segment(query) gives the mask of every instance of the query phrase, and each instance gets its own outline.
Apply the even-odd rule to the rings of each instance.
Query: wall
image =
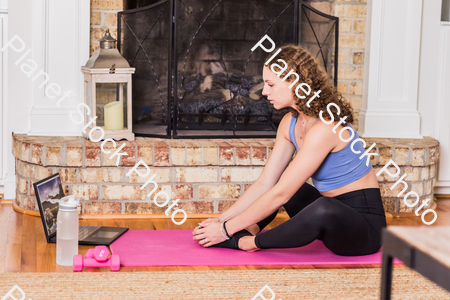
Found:
[[[437,86],[437,98],[438,102],[435,108],[436,112],[436,120],[435,124],[436,128],[436,135],[440,142],[442,150],[442,158],[439,165],[436,187],[436,193],[450,195],[450,119],[448,115],[450,111],[450,87],[448,83],[450,82],[450,22],[441,22],[440,27],[440,33],[439,56],[440,65],[436,73],[438,77]]]
[[[8,23],[8,36],[13,38],[16,34],[25,44],[23,52],[8,51],[8,63],[7,126],[5,137],[7,148],[5,152],[6,161],[5,198],[11,199],[15,198],[14,188],[15,163],[11,151],[11,133],[22,133],[34,135],[79,135],[81,127],[68,120],[69,112],[75,108],[76,104],[83,101],[83,82],[80,68],[87,60],[89,56],[89,1],[83,0],[62,0],[58,1],[32,0],[23,0],[19,1],[9,1]],[[60,97],[53,99],[46,96],[44,92],[46,86],[51,83],[55,83],[61,86],[62,92],[71,91],[68,97],[60,107],[56,107],[56,102]],[[43,76],[33,82],[31,78],[41,70],[49,75],[50,80],[46,85],[40,88]],[[21,70],[24,63],[31,64],[31,60],[36,63],[37,68],[29,77]],[[19,63],[15,64],[30,48],[31,52]]]
[[[5,195],[6,200],[15,198],[15,163],[14,158],[11,152],[12,132],[23,133],[27,133],[30,126],[30,115],[32,104],[32,85],[26,83],[30,81],[14,63],[19,59],[21,55],[12,51],[6,50],[8,57],[8,68],[7,99],[4,100],[7,105],[7,125],[5,140],[7,147],[5,155],[6,160]],[[24,7],[32,7],[32,0],[25,0],[23,1],[9,1],[8,14],[8,37],[12,37],[18,35],[29,48],[32,43],[32,33],[31,29],[32,9],[24,9]]]
[[[445,40],[444,27],[440,22],[441,0],[424,1],[420,0],[401,0],[395,1],[382,0],[369,2],[367,6],[368,18],[365,65],[363,106],[360,115],[360,125],[359,136],[367,137],[414,138],[430,136],[439,140],[442,153],[439,165],[435,193],[440,194],[450,194],[450,171],[448,162],[450,138],[448,131],[450,127],[447,114],[448,108],[447,85],[443,82],[448,82],[447,70],[448,50]]]
[[[7,84],[6,96],[3,100],[3,104],[7,119],[4,123],[5,126],[3,144],[7,146],[3,157],[4,165],[4,193],[5,199],[11,199],[15,198],[15,161],[11,151],[12,137],[12,132],[23,133],[27,133],[30,125],[30,114],[32,103],[32,88],[30,84],[24,84],[28,79],[14,63],[20,58],[20,55],[7,49],[4,53],[8,55],[7,67],[7,76],[8,80]],[[12,37],[17,34],[27,45],[31,45],[32,35],[30,30],[31,26],[32,13],[31,9],[23,9],[23,7],[32,7],[32,0],[25,0],[20,2],[18,1],[9,1],[8,14],[8,37]],[[7,116],[14,116],[13,118]]]
[[[448,117],[450,93],[446,83],[450,82],[450,22],[440,22],[442,1],[440,0],[423,1],[421,57],[420,65],[419,84],[419,96],[418,107],[421,118],[421,133],[425,136],[431,136],[439,140],[441,147],[442,153],[439,165],[435,190],[436,194],[450,194],[450,121]]]
[[[355,129],[358,129],[359,119],[359,113],[362,103],[362,94],[364,67],[365,39],[366,17],[366,0],[353,0],[351,1],[331,1],[331,14],[340,18],[339,29],[338,86],[338,91],[342,93],[346,99],[350,101],[354,110],[355,125]]]
[[[92,55],[99,46],[98,40],[102,37],[105,30],[109,28],[111,33],[113,37],[117,39],[117,12],[123,10],[123,0],[110,1],[112,0],[91,0],[90,28],[90,55]]]
[[[3,188],[5,177],[6,179],[7,161],[6,157],[7,149],[7,133],[6,135],[7,127],[6,121],[7,119],[7,54],[8,53],[0,52],[0,194],[4,194],[4,188]],[[5,0],[0,0],[0,49],[7,41],[8,12],[7,1]]]
[[[431,136],[438,139],[436,135],[437,127],[435,121],[438,120],[435,109],[439,100],[436,85],[439,75],[437,71],[442,63],[439,56],[440,49],[439,45],[440,21],[441,8],[442,0],[430,0],[428,1],[423,1],[422,30],[421,39],[421,53],[420,64],[419,85],[418,98],[419,96],[418,107],[421,118],[421,134],[424,136]]]
[[[14,135],[14,154],[16,158],[17,184],[15,205],[30,210],[37,210],[35,193],[32,183],[59,172],[66,194],[75,194],[82,200],[80,206],[82,214],[150,214],[163,213],[167,207],[159,208],[151,203],[158,191],[165,191],[172,200],[180,199],[178,207],[189,213],[219,213],[231,206],[238,197],[258,179],[273,149],[274,139],[173,139],[145,138],[139,137],[133,141],[126,142],[122,151],[127,154],[118,160],[101,151],[100,144],[91,142],[81,137],[38,137],[23,135]],[[391,139],[367,139],[369,145],[376,143],[375,152],[380,155],[369,160],[377,174],[393,157],[400,168],[399,176],[392,177],[383,172],[378,177],[384,210],[389,213],[410,213],[414,211],[414,207],[407,207],[402,200],[405,193],[412,191],[416,192],[419,198],[416,209],[426,199],[433,199],[433,189],[436,173],[436,164],[439,160],[439,148],[437,140],[430,138],[404,141]],[[140,177],[135,173],[128,174],[136,163],[141,161],[145,162],[151,169],[146,176]],[[148,196],[155,185],[151,183],[145,184],[154,174],[158,186],[153,195]],[[406,189],[402,184],[390,189],[400,177],[407,183]],[[140,164],[139,173],[146,174],[145,168]],[[395,173],[393,166],[388,171]]]
[[[362,103],[362,94],[364,67],[365,37],[366,19],[366,0],[329,1],[313,0],[310,5],[324,13],[339,17],[339,33],[338,74],[338,91],[351,103],[354,110],[354,127],[358,130],[359,117],[359,113]]]

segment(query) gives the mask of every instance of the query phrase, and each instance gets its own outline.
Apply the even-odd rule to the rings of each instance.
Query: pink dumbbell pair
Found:
[[[108,248],[105,246],[98,246],[93,249],[89,249],[86,254],[84,259],[82,255],[75,255],[73,258],[73,267],[74,271],[82,271],[84,267],[110,267],[111,271],[118,271],[120,268],[120,260],[118,255],[114,254],[109,258],[108,257],[110,253]]]

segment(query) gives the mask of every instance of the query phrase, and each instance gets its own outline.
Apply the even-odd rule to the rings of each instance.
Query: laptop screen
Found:
[[[59,174],[57,173],[40,181],[33,184],[35,191],[37,203],[40,211],[41,217],[43,223],[47,238],[48,239],[56,234],[57,220],[57,216],[59,209],[59,203],[55,201],[60,199],[65,196],[63,190]]]

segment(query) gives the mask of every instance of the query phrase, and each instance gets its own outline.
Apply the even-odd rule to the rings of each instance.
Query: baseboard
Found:
[[[14,199],[5,199],[5,198],[4,194],[0,194],[0,203],[3,204],[12,204],[13,200]]]
[[[13,176],[6,176],[6,178],[4,180],[4,197],[8,199],[14,199],[16,196],[16,184],[15,179],[16,181],[15,175],[11,175]]]
[[[33,216],[40,217],[40,213],[38,211],[34,211],[22,208],[16,205],[15,201],[12,201],[12,206],[14,211],[18,213],[22,213],[23,214]]]
[[[446,182],[447,186],[434,186],[434,193],[437,194],[450,195],[450,186],[448,186],[448,182]]]

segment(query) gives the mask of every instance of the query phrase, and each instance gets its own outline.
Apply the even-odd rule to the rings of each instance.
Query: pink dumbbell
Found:
[[[101,262],[96,261],[94,258],[83,258],[82,255],[75,255],[73,259],[73,265],[74,271],[82,271],[84,267],[108,267],[113,271],[118,271],[120,268],[120,260],[118,255],[113,254],[108,260]]]
[[[85,255],[85,258],[94,258],[94,249],[91,248],[90,250],[89,248]]]
[[[113,271],[118,271],[120,268],[120,260],[119,256],[114,254],[108,259],[101,261],[96,260],[96,256],[99,256],[102,260],[109,255],[109,250],[106,256],[104,252],[101,256],[100,257],[101,249],[96,252],[95,249],[89,249],[84,259],[82,255],[75,255],[73,258],[73,265],[74,271],[82,271],[84,267],[109,267]],[[100,246],[106,248],[105,246]]]
[[[93,249],[88,249],[88,250],[85,255],[85,258],[94,258],[98,261],[106,261],[108,258],[110,253],[108,248],[105,246],[97,246]]]

